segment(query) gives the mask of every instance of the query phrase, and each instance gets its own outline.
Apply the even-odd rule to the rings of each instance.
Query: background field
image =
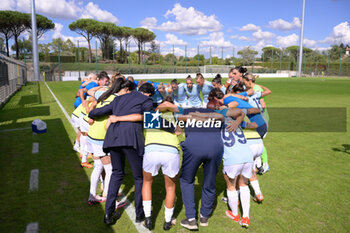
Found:
[[[0,190],[0,232],[24,232],[27,223],[39,221],[40,232],[137,232],[125,211],[118,223],[109,229],[102,223],[104,205],[88,206],[87,201],[89,190],[89,176],[92,170],[80,168],[78,155],[71,150],[75,135],[73,130],[43,83],[29,83],[10,100],[0,111],[0,149],[3,153],[0,165],[0,178],[5,187]],[[264,204],[251,203],[249,232],[350,232],[350,177],[349,173],[350,155],[350,132],[345,132],[294,132],[269,132],[264,142],[268,150],[270,171],[259,179],[265,198]],[[272,94],[266,98],[267,107],[347,107],[347,130],[350,123],[350,79],[295,78],[293,79],[262,79],[257,82],[272,89]],[[224,213],[228,206],[220,201],[225,192],[225,183],[220,171],[217,177],[217,199],[212,217],[207,228],[200,227],[201,232],[225,232],[232,231],[245,232],[239,225],[227,218]],[[52,82],[48,84],[69,114],[73,111],[74,96],[79,84],[78,82]],[[163,178],[158,176],[155,182],[153,192],[153,214],[155,225],[154,232],[161,232],[164,219],[163,199],[165,194],[163,182]],[[48,133],[34,136],[29,130],[5,132],[4,129],[28,127],[35,118],[44,119],[48,124]],[[28,184],[30,169],[40,168],[39,191],[35,193],[28,193]],[[131,171],[128,166],[123,188],[129,200],[133,201],[133,192]],[[180,190],[178,185],[175,216],[179,222],[184,216]],[[196,179],[196,194],[199,201],[202,176],[201,168]],[[40,153],[35,155],[30,154],[33,141],[40,142]],[[170,232],[187,232],[178,223]],[[325,121],[324,124],[332,125],[336,122]],[[271,122],[279,120],[271,118]]]

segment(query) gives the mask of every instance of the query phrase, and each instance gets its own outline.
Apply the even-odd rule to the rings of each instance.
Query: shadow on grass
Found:
[[[0,122],[2,122],[0,128],[2,129],[15,128],[30,127],[32,122],[17,122],[21,119],[36,116],[36,117],[45,116],[50,116],[50,106],[45,106],[39,105],[42,103],[41,94],[31,94],[34,93],[40,93],[40,87],[39,83],[28,83],[25,89],[21,90],[21,96],[19,101],[9,101],[0,112]],[[11,98],[18,98],[17,95]]]
[[[90,180],[85,170],[80,167],[80,161],[77,155],[72,149],[72,143],[66,131],[61,119],[46,120],[48,130],[46,134],[33,135],[30,130],[0,133],[0,149],[7,152],[2,157],[2,163],[0,163],[0,175],[3,186],[0,192],[0,202],[1,206],[0,215],[0,232],[24,232],[28,223],[33,222],[39,222],[39,231],[44,232],[114,232],[111,228],[106,226],[103,222],[104,211],[101,205],[89,206],[87,200],[88,200]],[[33,169],[39,169],[39,190],[35,192],[28,192],[30,171]],[[33,142],[39,142],[39,154],[34,154],[31,153]]]
[[[332,148],[333,151],[347,153],[345,154],[350,154],[350,145],[348,144],[342,144],[340,148]]]

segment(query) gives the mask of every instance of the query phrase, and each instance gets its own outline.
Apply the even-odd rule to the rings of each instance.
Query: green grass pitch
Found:
[[[323,232],[350,232],[350,226],[350,135],[349,131],[350,117],[350,78],[345,78],[290,78],[286,79],[261,79],[256,81],[272,90],[272,94],[265,98],[268,108],[279,107],[303,107],[308,108],[339,107],[346,108],[346,129],[342,132],[269,132],[264,142],[268,151],[270,172],[258,177],[265,200],[261,205],[251,201],[249,230],[245,230],[225,216],[226,204],[221,201],[226,189],[220,168],[217,178],[217,198],[212,216],[207,227],[200,227],[201,232]],[[0,149],[1,153],[0,174],[2,187],[0,191],[0,232],[24,232],[28,223],[39,222],[39,232],[137,232],[125,211],[115,226],[109,228],[103,224],[104,205],[88,206],[89,180],[91,169],[81,169],[79,155],[72,150],[74,131],[46,87],[44,83],[27,83],[0,111]],[[161,232],[164,219],[163,201],[165,196],[164,181],[159,175],[155,180],[153,191],[153,210],[154,232]],[[47,83],[70,115],[72,111],[74,98],[79,82],[52,82]],[[44,120],[48,126],[47,134],[33,135],[30,129],[15,131],[3,131],[7,129],[30,127],[31,121],[37,118]],[[170,232],[187,232],[178,222],[185,217],[180,188],[178,184],[175,213],[178,223]],[[36,168],[40,170],[39,179],[39,190],[35,192],[28,192],[30,171]],[[127,175],[122,186],[130,201],[134,201],[131,171],[127,164]],[[202,169],[198,170],[195,187],[198,207],[201,190]],[[39,142],[39,153],[32,155],[32,142]],[[332,125],[337,124],[333,118],[326,118],[323,124]],[[270,118],[270,123],[280,120]]]

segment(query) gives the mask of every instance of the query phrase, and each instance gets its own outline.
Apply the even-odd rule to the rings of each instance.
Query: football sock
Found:
[[[145,217],[150,217],[151,215],[152,204],[152,200],[146,200],[148,201],[143,201],[143,208],[145,215]]]
[[[240,196],[241,204],[243,212],[243,217],[249,217],[250,203],[250,191],[248,186],[240,186]]]
[[[101,174],[103,170],[103,166],[101,160],[99,159],[96,160],[94,160],[94,166],[93,170],[91,174],[90,192],[90,194],[91,194],[95,196],[96,195],[96,191],[99,180],[100,174]]]
[[[112,172],[112,165],[111,163],[109,164],[103,165],[104,169],[106,174],[105,173],[104,187],[103,196],[107,196],[109,187],[110,180]]]
[[[251,181],[250,183],[253,189],[254,189],[255,195],[257,195],[261,193],[260,186],[258,180],[253,180],[255,181]]]
[[[236,190],[231,191],[227,190],[228,203],[233,215],[237,215],[238,213],[238,191]]]
[[[165,205],[165,222],[170,222],[173,215],[174,209],[174,207],[169,209],[169,207],[168,209]]]

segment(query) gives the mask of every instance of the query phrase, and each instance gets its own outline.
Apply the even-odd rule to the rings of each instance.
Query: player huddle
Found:
[[[146,228],[152,230],[152,184],[161,166],[166,189],[164,230],[168,230],[177,222],[173,217],[176,195],[175,189],[179,173],[181,191],[186,217],[179,224],[190,230],[198,230],[194,190],[195,177],[199,166],[203,167],[203,180],[199,221],[201,226],[208,226],[216,194],[216,177],[220,165],[223,160],[223,176],[227,185],[227,198],[223,198],[230,208],[225,215],[243,227],[249,227],[250,194],[249,183],[254,191],[254,201],[260,202],[264,200],[256,174],[268,172],[267,153],[262,140],[267,135],[268,125],[267,109],[263,97],[271,93],[270,89],[255,83],[256,76],[249,74],[244,67],[235,67],[229,71],[229,78],[223,86],[219,73],[210,83],[199,72],[193,80],[191,76],[186,77],[185,83],[178,83],[176,79],[167,84],[148,81],[136,81],[130,76],[126,78],[118,72],[110,77],[105,71],[97,75],[92,74],[82,82],[77,93],[71,120],[79,132],[73,148],[81,153],[81,167],[93,168],[91,175],[90,194],[87,202],[91,205],[106,201],[104,222],[109,225],[115,224],[120,215],[119,209],[126,204],[118,201],[119,189],[125,175],[125,157],[129,163],[134,177],[136,222],[142,222]],[[154,129],[143,128],[144,112],[152,112],[154,117],[160,116],[161,125],[169,125]],[[195,126],[182,128],[173,123],[179,121],[191,121],[200,122],[215,121],[223,124],[210,124],[209,128]],[[97,186],[101,180],[102,195],[97,195]],[[238,204],[242,206],[242,217],[238,216]],[[88,155],[92,156],[94,165],[87,162]],[[185,134],[185,139],[180,145],[179,136]],[[180,166],[180,149],[182,153],[182,163]]]

